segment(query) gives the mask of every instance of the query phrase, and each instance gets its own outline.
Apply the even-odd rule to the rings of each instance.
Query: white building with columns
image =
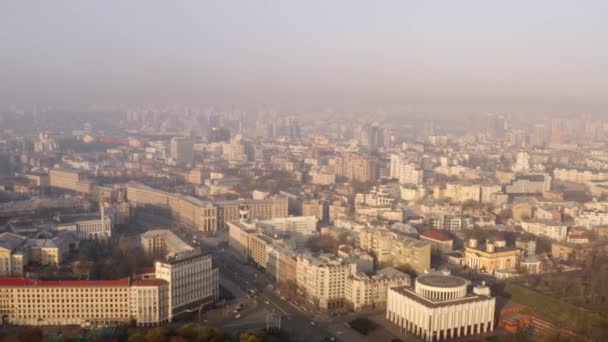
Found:
[[[472,292],[468,292],[468,285],[465,279],[459,277],[444,275],[428,274],[420,276],[416,279],[414,288],[410,287],[396,287],[388,290],[387,311],[387,319],[401,328],[402,332],[406,332],[427,341],[438,341],[457,337],[481,334],[493,330],[495,307],[495,298],[491,297],[489,288],[485,286],[475,286]]]

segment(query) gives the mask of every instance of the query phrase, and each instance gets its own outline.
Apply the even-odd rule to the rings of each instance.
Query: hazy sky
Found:
[[[0,104],[148,104],[176,103],[191,104],[263,104],[341,106],[370,106],[403,107],[447,113],[474,110],[505,110],[608,113],[608,54],[608,1],[488,1],[352,1],[229,0],[167,1],[146,0],[60,1],[0,0]]]

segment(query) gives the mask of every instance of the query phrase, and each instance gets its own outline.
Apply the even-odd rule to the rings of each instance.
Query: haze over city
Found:
[[[2,1],[0,10],[0,342],[88,341],[95,342],[394,342],[414,341],[555,342],[608,342],[608,17],[606,1],[305,1],[54,1]]]
[[[118,1],[86,2],[62,0],[35,4],[19,1],[5,1],[0,12],[1,70],[0,103],[28,105],[165,105],[280,106],[295,110],[334,108],[353,110],[384,108],[402,113],[462,114],[469,112],[521,112],[529,114],[604,114],[608,48],[605,42],[608,35],[607,4],[603,1],[574,2],[570,1],[390,1],[374,6],[365,1],[308,1],[303,3],[268,1],[223,1],[219,2],[183,1],[177,4],[160,1]]]

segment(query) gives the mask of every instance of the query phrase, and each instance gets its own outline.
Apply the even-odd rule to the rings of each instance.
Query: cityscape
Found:
[[[579,49],[579,44],[604,45],[607,32],[603,4],[573,5],[533,5],[520,18],[523,28],[510,20],[513,11],[526,7],[516,2],[496,12],[481,1],[465,1],[465,8],[410,4],[413,14],[401,14],[402,5],[380,9],[368,4],[332,5],[321,15],[323,5],[249,4],[167,4],[127,1],[119,14],[109,5],[61,1],[41,6],[39,15],[31,4],[10,4],[0,40],[10,53],[0,59],[0,71],[7,71],[0,93],[0,341],[256,342],[475,341],[608,341],[608,120],[606,96],[606,65],[600,51]],[[495,47],[493,41],[509,33],[517,36],[495,55],[498,62],[472,67],[473,54]],[[559,57],[557,64],[533,59],[551,50],[562,30],[576,51]],[[504,65],[516,46],[531,58]],[[571,15],[578,28],[555,22],[552,15]],[[431,29],[426,20],[440,20],[447,26]],[[539,63],[537,76],[520,74]],[[460,61],[466,42],[472,60]],[[589,63],[569,77],[584,56]],[[382,49],[393,38],[395,53]],[[318,76],[336,64],[335,75]],[[398,49],[400,43],[423,54]],[[407,88],[392,82],[406,77]],[[301,49],[310,49],[306,64]],[[510,73],[523,77],[514,84]]]

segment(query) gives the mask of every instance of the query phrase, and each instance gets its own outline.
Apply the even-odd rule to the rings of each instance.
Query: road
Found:
[[[223,243],[226,237],[219,236],[209,239],[195,232],[187,232],[178,233],[187,241],[205,242],[212,241],[209,245],[205,244],[203,248],[212,255],[214,264],[219,268],[220,276],[220,284],[231,291],[235,297],[225,309],[213,310],[205,314],[205,323],[221,327],[232,335],[241,331],[262,329],[266,327],[266,316],[270,313],[281,316],[281,329],[290,335],[291,340],[296,342],[329,341],[332,337],[337,341],[367,341],[370,337],[376,340],[390,340],[398,335],[383,329],[372,336],[366,337],[347,327],[345,323],[356,317],[369,315],[384,316],[383,312],[358,313],[339,317],[329,317],[326,313],[301,308],[294,303],[283,300],[280,291],[276,286],[273,279],[264,270],[244,261],[238,254]],[[240,304],[243,308],[238,312],[234,311]],[[254,296],[249,295],[252,289],[256,291]],[[377,321],[382,324],[385,320],[381,319]]]

